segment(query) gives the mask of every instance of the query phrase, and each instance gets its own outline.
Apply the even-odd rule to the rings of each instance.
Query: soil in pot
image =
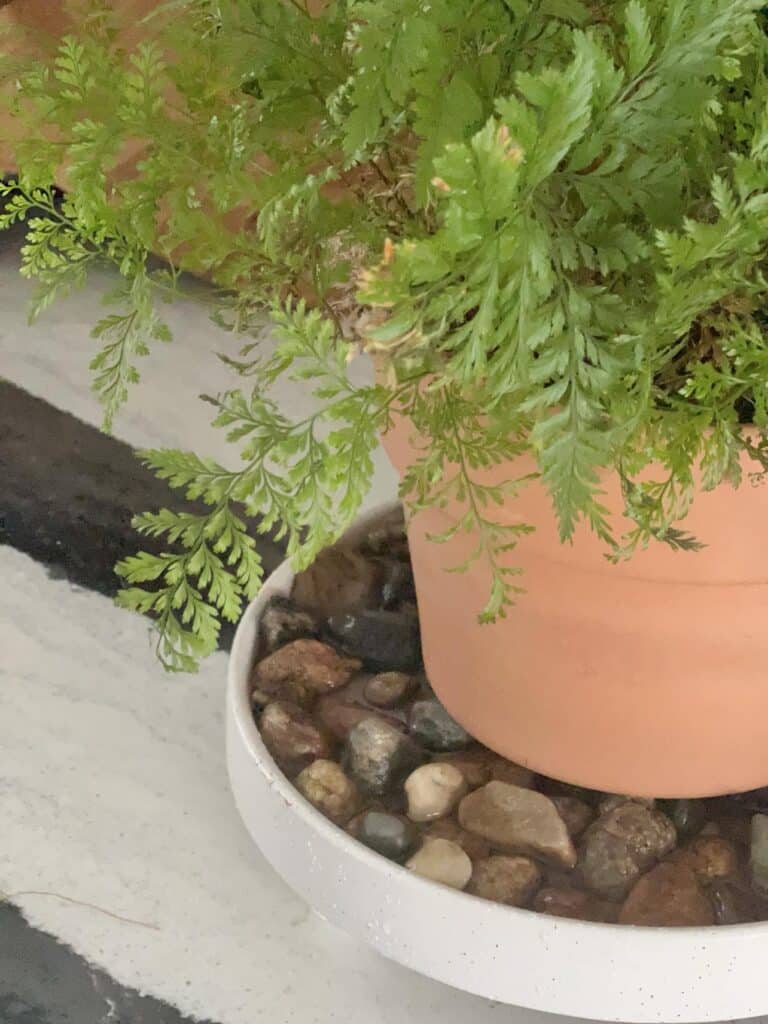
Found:
[[[448,713],[432,691],[421,661],[417,607],[403,520],[394,515],[380,523],[359,545],[342,544],[323,553],[311,568],[297,576],[291,598],[275,598],[264,611],[251,679],[253,713],[266,747],[294,786],[327,818],[375,852],[424,877],[482,898],[547,914],[600,922],[656,926],[728,925],[768,919],[768,789],[710,800],[651,800],[584,789],[533,773],[477,743]],[[447,635],[445,644],[462,642]]]

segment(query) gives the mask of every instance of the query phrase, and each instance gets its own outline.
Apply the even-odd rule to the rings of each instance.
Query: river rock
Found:
[[[517,856],[494,855],[475,862],[467,891],[482,898],[512,906],[527,906],[541,883],[541,871],[535,863],[527,857]]]
[[[301,771],[295,781],[295,785],[305,798],[326,816],[337,824],[342,825],[349,821],[359,809],[361,801],[357,788],[336,762],[325,759],[318,759]]]
[[[498,755],[494,755],[490,761],[491,778],[499,781],[526,788],[534,788],[536,776],[532,770]]]
[[[618,906],[599,899],[592,894],[569,885],[551,886],[547,885],[538,891],[533,902],[533,909],[538,912],[559,917],[606,923],[615,923],[618,915]]]
[[[679,863],[664,863],[658,865],[638,880],[624,902],[619,915],[619,923],[626,924],[661,927],[684,926],[706,926],[716,923],[712,906],[701,888],[694,872],[687,865]]]
[[[396,611],[359,609],[343,615],[335,615],[328,618],[327,626],[334,640],[346,654],[359,659],[373,672],[396,671],[409,673],[417,670],[421,663],[420,635],[418,617],[410,611]]]
[[[708,896],[713,909],[716,925],[729,925],[752,922],[756,919],[756,908],[754,898],[747,889],[735,883],[726,880],[716,882],[708,888]]]
[[[467,750],[440,754],[435,757],[435,762],[450,764],[459,769],[462,773],[469,789],[474,789],[483,785],[491,779],[491,759],[493,755],[489,756],[490,752],[483,750]]]
[[[303,706],[308,706],[316,696],[336,690],[346,685],[361,664],[358,660],[341,656],[329,646],[315,639],[298,639],[275,651],[257,664],[252,675],[254,689],[264,694],[292,701]]]
[[[675,853],[671,859],[684,864],[691,868],[699,881],[704,884],[733,877],[737,874],[739,867],[739,857],[735,845],[726,838],[715,836],[699,836]]]
[[[364,698],[367,702],[375,707],[385,709],[393,708],[402,703],[414,689],[416,684],[415,678],[408,674],[400,672],[384,672],[373,676],[366,682],[363,693]]]
[[[634,801],[626,801],[604,814],[588,828],[583,838],[579,864],[584,881],[588,888],[605,898],[620,900],[626,895],[642,873],[672,850],[676,841],[676,833],[670,820],[661,812]]]
[[[349,687],[338,692],[333,693],[319,699],[315,707],[315,715],[320,722],[336,739],[344,741],[353,727],[366,718],[375,718],[389,723],[402,732],[406,731],[404,723],[386,712],[377,710],[356,702],[349,694]]]
[[[563,820],[570,835],[575,838],[581,835],[594,818],[594,811],[588,804],[576,797],[562,795],[550,797]]]
[[[456,889],[464,889],[472,874],[472,862],[466,853],[458,844],[445,839],[427,838],[422,846],[406,863],[407,868],[420,876]]]
[[[307,569],[297,574],[293,585],[292,597],[295,603],[321,619],[357,611],[361,609],[377,607],[380,601],[383,578],[382,566],[374,560],[366,557],[359,551],[343,543],[322,550]]]
[[[409,730],[414,739],[429,750],[439,752],[454,751],[466,746],[471,742],[471,738],[464,728],[455,721],[437,699],[432,699],[416,701],[412,706],[409,718]]]
[[[391,724],[377,717],[367,717],[352,728],[347,737],[344,759],[348,771],[359,787],[367,794],[384,795],[396,786],[425,759],[423,752],[413,740]]]
[[[262,714],[259,723],[262,738],[267,748],[284,771],[290,776],[300,771],[314,760],[328,758],[332,750],[331,740],[325,732],[317,726],[310,716],[298,705],[285,701],[276,701],[267,705]]]
[[[361,543],[361,551],[368,555],[389,557],[404,561],[410,562],[404,515],[400,507],[373,526]]]
[[[667,814],[674,826],[679,837],[683,839],[688,838],[699,833],[707,822],[707,815],[706,806],[703,800],[695,799],[673,799],[660,801],[658,806],[660,810]]]
[[[491,846],[486,840],[462,828],[454,818],[442,818],[431,822],[424,835],[433,838],[441,838],[448,839],[458,844],[468,855],[473,862],[486,858],[491,855]]]
[[[418,841],[419,833],[412,823],[398,816],[380,811],[367,811],[362,815],[356,831],[357,838],[367,846],[390,860],[402,862],[410,855]]]
[[[396,610],[406,604],[413,604],[416,600],[415,584],[411,567],[408,562],[393,559],[389,559],[382,563],[383,580],[381,590],[381,603],[383,608],[389,610]]]
[[[576,862],[576,853],[564,822],[552,801],[541,793],[494,780],[463,798],[459,806],[459,823],[466,829],[485,838],[494,847],[504,852],[531,854],[567,868],[572,868]]]
[[[750,865],[753,880],[756,887],[764,892],[768,892],[768,815],[762,814],[756,814],[752,817],[751,828]]]
[[[407,815],[414,822],[428,822],[448,815],[467,791],[467,786],[463,773],[456,767],[449,764],[432,763],[422,765],[414,770],[406,779],[404,787],[408,802]]]
[[[288,598],[277,596],[271,599],[263,611],[259,625],[262,651],[270,653],[297,639],[318,638],[320,630],[318,621],[307,612],[301,609]]]

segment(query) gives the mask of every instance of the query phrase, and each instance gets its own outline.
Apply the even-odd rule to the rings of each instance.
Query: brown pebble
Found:
[[[566,827],[555,806],[549,798],[535,791],[494,780],[463,798],[459,806],[459,823],[468,830],[483,837],[502,852],[530,854],[564,867],[574,867],[576,860],[576,853]]]
[[[395,707],[403,701],[415,687],[415,678],[403,672],[384,672],[373,676],[366,683],[363,691],[364,699],[374,707],[387,709]]]
[[[358,790],[352,781],[344,772],[338,763],[325,759],[318,759],[301,771],[295,781],[296,787],[318,810],[337,824],[342,825],[349,821],[360,809],[361,799]]]
[[[728,840],[717,836],[699,836],[674,853],[670,859],[678,863],[684,863],[693,870],[700,882],[706,884],[714,881],[732,877],[737,873],[739,866],[739,858],[735,845]]]
[[[615,923],[619,909],[616,905],[600,900],[583,890],[564,885],[562,886],[548,886],[541,888],[534,898],[533,907],[535,911],[553,916],[603,923]]]
[[[541,870],[531,859],[520,856],[494,855],[475,862],[467,891],[482,898],[512,906],[522,907],[528,904],[541,883]]]
[[[378,606],[383,580],[382,566],[353,548],[343,544],[337,544],[320,552],[312,564],[305,570],[296,575],[291,598],[296,604],[323,619]]]
[[[349,732],[362,720],[373,717],[379,720],[388,722],[397,728],[404,730],[402,723],[395,718],[384,713],[373,710],[348,699],[346,690],[320,698],[316,706],[315,713],[317,718],[324,728],[328,730],[335,738],[341,741],[345,740]]]
[[[623,924],[663,927],[686,926],[707,926],[715,923],[713,908],[702,889],[693,870],[685,864],[669,862],[658,865],[637,881],[623,905],[619,915],[619,922]]]
[[[528,789],[533,788],[535,781],[535,773],[528,768],[497,755],[492,758],[490,763],[491,779]]]
[[[300,639],[288,644],[269,655],[255,666],[252,675],[252,684],[254,689],[279,699],[287,699],[303,706],[309,705],[315,696],[329,693],[346,685],[361,664],[358,660],[343,657],[326,644],[314,639]]]
[[[664,813],[632,801],[628,801],[618,805],[597,819],[585,832],[581,842],[579,865],[586,887],[602,897],[614,900],[623,899],[642,873],[675,848],[676,836],[674,826]]]
[[[569,834],[574,838],[581,835],[594,818],[594,811],[587,803],[575,797],[569,796],[553,796],[551,798],[567,827]]]
[[[488,857],[491,853],[491,846],[486,840],[465,830],[453,818],[444,818],[431,823],[424,835],[433,838],[442,838],[450,840],[461,846],[471,859],[475,861]]]
[[[330,757],[332,747],[331,740],[325,732],[317,726],[308,713],[298,706],[286,701],[275,701],[266,706],[261,716],[259,724],[261,735],[265,745],[282,769],[291,776],[300,771],[314,760]]]

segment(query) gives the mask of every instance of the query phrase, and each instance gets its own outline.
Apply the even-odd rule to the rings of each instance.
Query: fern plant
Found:
[[[698,487],[739,482],[745,455],[758,476],[768,470],[768,349],[765,272],[768,249],[768,41],[758,0],[328,0],[309,9],[303,0],[170,0],[144,23],[142,42],[125,48],[112,5],[97,1],[78,8],[77,30],[45,55],[5,57],[3,98],[20,127],[15,179],[3,185],[1,226],[27,221],[21,273],[38,281],[32,316],[84,281],[98,261],[113,263],[122,283],[107,299],[114,307],[94,328],[93,382],[109,428],[151,344],[171,340],[160,311],[186,270],[210,279],[216,321],[233,332],[227,360],[242,385],[208,400],[241,459],[231,469],[191,452],[150,451],[140,457],[160,475],[210,507],[206,516],[157,512],[138,516],[138,531],[168,539],[167,555],[137,554],[117,567],[127,584],[120,601],[157,619],[160,653],[168,668],[188,669],[216,645],[220,619],[234,620],[260,583],[261,569],[247,522],[262,530],[278,528],[297,567],[303,567],[353,521],[371,480],[373,449],[394,414],[408,416],[423,440],[403,481],[403,497],[414,511],[437,503],[462,509],[448,535],[466,531],[493,581],[483,619],[504,615],[518,591],[513,548],[526,525],[507,526],[497,511],[526,480],[488,487],[483,471],[532,453],[552,499],[564,543],[582,523],[603,538],[608,558],[622,559],[652,542],[696,550],[683,522]],[[316,411],[294,421],[274,401],[274,383],[283,376],[312,381]],[[619,474],[631,528],[616,537],[601,499],[600,478]],[[377,384],[353,384],[347,365],[362,350],[376,353],[383,366]],[[269,356],[259,350],[266,316],[279,342]]]

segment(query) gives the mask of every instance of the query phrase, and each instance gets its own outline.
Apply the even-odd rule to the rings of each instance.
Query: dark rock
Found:
[[[424,760],[424,753],[413,740],[391,724],[376,717],[368,717],[356,724],[348,734],[344,757],[344,762],[350,775],[365,793],[373,795],[383,795],[402,782],[408,774]]]
[[[496,756],[484,750],[468,750],[438,754],[435,758],[435,762],[452,764],[460,770],[464,776],[469,789],[478,788],[491,780],[491,762]]]
[[[346,654],[359,659],[373,672],[389,671],[412,672],[418,669],[421,663],[421,654],[418,618],[409,612],[359,609],[348,614],[331,616],[328,620],[328,629],[332,638]]]
[[[360,550],[365,554],[376,556],[384,556],[409,562],[409,552],[404,515],[401,507],[379,521],[368,533],[360,545]]]
[[[619,922],[623,924],[662,927],[689,926],[706,926],[716,923],[713,908],[700,886],[695,874],[687,865],[678,863],[662,863],[638,880],[629,894],[619,914]]]
[[[330,646],[313,639],[299,639],[270,654],[256,665],[252,674],[253,689],[270,696],[290,700],[303,706],[309,705],[316,696],[334,691],[346,685],[352,676],[360,667],[360,661],[339,656]]]
[[[718,881],[708,889],[708,894],[714,913],[716,925],[730,925],[753,922],[757,919],[755,900],[746,888],[729,881]]]
[[[382,564],[367,557],[343,543],[323,550],[308,568],[296,576],[291,597],[297,604],[321,619],[379,606],[384,574]]]
[[[534,898],[533,907],[535,911],[553,916],[604,923],[615,923],[619,908],[615,905],[599,899],[586,891],[567,885],[558,886],[546,886],[540,889]]]
[[[416,601],[415,583],[409,562],[397,560],[390,560],[382,563],[383,577],[381,593],[381,604],[384,609],[393,610],[400,608],[404,604],[413,605]]]
[[[374,707],[386,709],[394,707],[403,702],[412,691],[417,683],[414,677],[402,672],[384,672],[373,676],[366,683],[363,692],[364,699]]]
[[[582,834],[594,818],[594,811],[587,803],[575,797],[569,796],[553,796],[551,799],[563,820],[569,833],[573,837],[577,837]]]
[[[261,649],[263,653],[271,653],[293,641],[306,638],[318,638],[320,631],[319,623],[313,616],[301,609],[290,599],[283,597],[274,597],[265,608],[260,623]]]
[[[707,809],[704,801],[695,799],[660,800],[658,806],[662,812],[666,813],[674,825],[679,837],[686,838],[698,834],[707,822]]]
[[[455,751],[467,746],[473,739],[460,724],[455,721],[437,699],[414,702],[409,717],[409,732],[418,742],[430,750],[440,752]]]
[[[622,899],[644,871],[672,850],[676,841],[675,829],[670,820],[661,812],[634,801],[627,801],[611,809],[590,826],[584,835],[579,864],[585,884],[599,895],[609,899]]]
[[[357,836],[362,843],[388,859],[402,863],[412,852],[418,842],[418,830],[410,823],[397,816],[377,811],[369,811],[363,814],[357,828]]]
[[[541,869],[528,857],[496,855],[475,862],[467,891],[476,896],[511,906],[522,907],[528,905],[541,883]]]
[[[259,723],[262,738],[267,748],[286,774],[292,776],[317,759],[328,758],[332,751],[332,742],[326,733],[318,727],[309,715],[297,705],[286,701],[277,701],[268,705],[263,711]]]

